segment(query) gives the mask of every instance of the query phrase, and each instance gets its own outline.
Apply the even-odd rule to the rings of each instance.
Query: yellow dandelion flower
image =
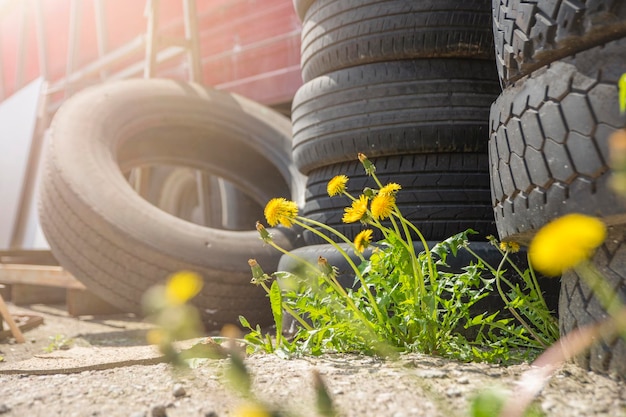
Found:
[[[198,294],[202,288],[203,282],[200,276],[193,272],[187,271],[183,271],[175,274],[169,279],[166,285],[166,298],[169,303],[175,305],[183,304]]]
[[[400,184],[394,183],[389,183],[381,188],[378,194],[394,195],[402,188]]]
[[[373,232],[371,229],[366,229],[358,233],[354,239],[355,248],[357,252],[362,253],[368,247],[372,240],[372,236]]]
[[[352,206],[345,208],[344,213],[342,220],[345,223],[352,223],[363,220],[367,216],[368,201],[367,196],[361,195],[358,200],[353,201]]]
[[[349,179],[346,175],[339,175],[334,177],[328,182],[327,187],[327,191],[329,196],[335,196],[341,194],[345,191],[347,183]]]
[[[266,409],[262,406],[258,404],[252,403],[247,403],[239,406],[234,412],[234,417],[271,417],[272,414]]]
[[[566,270],[575,266],[592,255],[594,250],[606,239],[606,227],[602,221],[596,218],[580,214],[568,214],[549,223],[540,229],[532,240],[529,249],[529,255],[532,266],[538,271],[548,276],[558,276]]]
[[[392,194],[385,194],[379,193],[372,201],[371,207],[372,217],[380,220],[387,218],[391,215],[396,203],[395,196]]]
[[[505,242],[500,242],[499,246],[502,251],[505,252],[508,250],[511,253],[515,253],[519,252],[520,248],[520,245],[516,242],[509,241]]]
[[[295,218],[298,213],[298,209],[297,204],[293,201],[288,200],[284,198],[274,198],[268,202],[264,210],[264,214],[269,225],[271,226],[275,226],[280,223],[282,225],[286,227],[291,227]]]

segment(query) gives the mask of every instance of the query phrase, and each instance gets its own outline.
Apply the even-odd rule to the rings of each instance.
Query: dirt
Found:
[[[233,411],[246,401],[225,383],[224,372],[228,364],[226,359],[205,361],[193,369],[181,372],[162,362],[159,353],[145,342],[145,332],[150,326],[131,316],[84,317],[80,319],[69,317],[63,307],[37,306],[26,308],[10,307],[11,313],[43,316],[44,324],[25,333],[26,344],[15,344],[9,339],[0,340],[0,354],[4,359],[0,364],[0,416],[7,416],[192,416],[209,417],[234,416]],[[468,403],[478,390],[492,387],[516,393],[521,373],[531,368],[526,363],[508,367],[490,364],[463,363],[417,354],[406,355],[395,361],[356,355],[327,355],[317,358],[305,357],[286,360],[274,355],[256,354],[245,359],[254,377],[254,391],[259,398],[275,406],[302,416],[314,416],[313,371],[320,372],[341,416],[435,417],[468,416]],[[537,403],[547,416],[626,416],[626,384],[622,381],[588,372],[568,363],[556,373],[537,398]],[[44,351],[55,337],[60,341],[69,339],[66,350]]]

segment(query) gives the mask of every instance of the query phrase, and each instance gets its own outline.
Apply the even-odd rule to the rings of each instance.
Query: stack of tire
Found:
[[[343,208],[351,202],[346,198],[329,198],[326,192],[327,181],[337,174],[345,174],[350,178],[348,189],[355,196],[367,186],[375,186],[358,161],[357,153],[364,153],[376,164],[378,176],[383,183],[394,181],[404,187],[398,198],[398,204],[404,215],[422,230],[427,239],[438,240],[470,228],[480,231],[480,239],[495,232],[489,185],[488,140],[488,117],[490,105],[501,91],[494,63],[490,0],[293,0],[302,22],[302,76],[305,83],[295,95],[292,108],[293,141],[293,160],[301,172],[308,176],[303,214],[335,228],[351,238],[360,230],[361,224],[342,224]],[[304,233],[305,242],[309,245],[324,242],[312,233]]]
[[[489,148],[494,210],[498,231],[501,238],[528,243],[535,231],[554,218],[573,212],[601,217],[609,226],[609,236],[592,261],[608,279],[622,300],[626,300],[626,275],[625,204],[609,187],[610,174],[608,138],[612,132],[625,126],[624,117],[619,114],[617,81],[626,70],[626,2],[615,0],[527,0],[493,0],[493,17],[497,68],[504,90],[491,108]],[[561,334],[605,318],[607,314],[574,271],[563,275],[559,305]],[[626,346],[621,339],[615,337],[600,339],[588,353],[577,359],[578,363],[590,370],[626,375]]]

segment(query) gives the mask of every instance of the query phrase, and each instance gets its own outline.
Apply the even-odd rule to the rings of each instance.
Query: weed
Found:
[[[352,203],[345,209],[343,221],[347,223],[361,222],[365,228],[353,241],[329,226],[298,215],[295,203],[284,199],[273,199],[266,205],[265,214],[268,225],[300,226],[328,242],[346,259],[355,277],[354,286],[345,289],[339,282],[336,269],[320,256],[316,266],[303,259],[297,259],[301,266],[297,273],[279,271],[270,276],[264,272],[255,260],[249,260],[253,276],[252,282],[263,287],[269,296],[277,330],[274,340],[242,317],[240,323],[250,331],[245,337],[251,351],[258,350],[269,352],[317,354],[330,351],[339,352],[355,351],[386,356],[408,351],[415,351],[470,361],[506,361],[534,355],[558,338],[558,327],[543,298],[532,270],[521,271],[507,255],[520,247],[506,243],[499,249],[503,257],[499,266],[495,269],[473,251],[468,236],[475,232],[469,229],[429,248],[421,231],[403,217],[396,204],[396,196],[402,189],[397,183],[381,184],[375,173],[375,166],[364,154],[359,154],[359,159],[368,175],[373,179],[377,188],[366,188],[360,196],[354,196],[345,191],[349,177],[340,174],[328,183],[329,196],[345,195]],[[499,312],[478,311],[478,302],[497,290],[503,299],[510,316]],[[476,259],[460,271],[451,272],[446,259],[465,249]],[[300,326],[291,340],[283,337],[283,310],[294,317]],[[277,245],[263,225],[257,222],[257,229],[265,242],[289,256],[296,257]],[[378,228],[385,238],[373,245],[371,240],[373,228]],[[505,265],[520,278],[520,285],[505,276]],[[319,229],[336,236],[343,244],[338,244]],[[370,257],[363,256],[364,249],[374,246]],[[416,249],[415,240],[421,243],[421,250]]]
[[[50,343],[45,347],[43,348],[43,352],[50,353],[57,350],[66,350],[70,349],[74,342],[74,340],[65,336],[66,335],[57,334],[53,336],[49,336]]]

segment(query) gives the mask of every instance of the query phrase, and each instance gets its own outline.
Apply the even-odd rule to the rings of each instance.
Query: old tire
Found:
[[[302,182],[290,160],[290,128],[288,120],[265,107],[238,96],[216,91],[196,85],[166,80],[128,80],[93,87],[78,94],[65,103],[54,118],[40,191],[40,221],[53,252],[61,264],[95,293],[112,304],[128,311],[139,312],[142,294],[151,286],[164,281],[167,276],[181,270],[197,271],[204,279],[204,288],[195,300],[208,326],[214,327],[236,322],[240,313],[262,323],[268,323],[271,314],[263,292],[250,284],[248,258],[255,258],[270,271],[278,264],[279,255],[260,242],[257,231],[235,232],[201,227],[170,215],[152,205],[135,193],[122,174],[133,167],[160,163],[188,166],[222,177],[262,199],[278,196],[295,197],[302,192]],[[288,247],[295,247],[295,238],[289,230],[275,229],[273,237]]]
[[[293,159],[297,167],[305,174],[324,166],[353,160],[359,151],[373,157],[423,153],[461,152],[486,152],[487,144],[489,107],[500,91],[494,66],[488,61],[476,60],[429,59],[425,60],[408,60],[368,64],[341,70],[316,78],[303,85],[297,92],[293,100],[292,117],[294,137]]]
[[[302,28],[301,65],[304,82],[321,75],[345,68],[376,62],[423,58],[457,58],[494,59],[493,38],[491,24],[491,0],[475,0],[460,2],[456,0],[432,0],[424,1],[400,0],[385,1],[379,0],[318,0],[307,16]]]
[[[500,78],[505,86],[541,67],[560,59],[604,43],[626,36],[626,2],[619,0],[601,0],[589,1],[567,0],[563,1],[541,0],[530,1],[524,0],[493,0],[493,26],[497,65]]]
[[[624,126],[624,117],[619,115],[617,81],[624,70],[623,63],[626,58],[626,39],[589,50],[554,63],[517,82],[505,90],[492,106],[490,127],[491,135],[489,146],[494,212],[500,237],[526,242],[534,232],[549,221],[566,213],[579,212],[604,218],[610,224],[623,223],[625,211],[621,199],[609,188],[608,137],[615,130]]]
[[[293,0],[293,2],[294,8],[298,17],[299,17],[301,21],[305,21],[305,18],[306,14],[311,6],[315,1],[316,0]]]
[[[397,196],[397,205],[405,217],[418,227],[429,240],[441,240],[472,227],[481,234],[472,237],[483,241],[485,236],[496,233],[491,202],[489,183],[488,158],[486,154],[466,153],[454,154],[422,154],[395,156],[372,160],[376,165],[376,174],[383,184],[390,182],[397,182],[403,187]],[[308,177],[305,203],[303,209],[303,215],[333,227],[351,239],[364,227],[358,223],[347,224],[342,222],[344,208],[352,202],[345,196],[329,197],[326,189],[328,181],[335,175],[342,174],[349,176],[347,188],[352,195],[358,196],[365,187],[376,187],[375,182],[367,175],[359,161],[355,161],[333,165],[312,171]],[[309,231],[304,231],[304,239],[307,244],[325,243],[322,239]],[[375,241],[382,238],[378,230],[375,230]]]
[[[563,274],[559,304],[560,333],[564,335],[579,327],[590,325],[608,319],[608,314],[582,278],[575,271],[571,270]],[[607,280],[608,284],[615,290],[616,296],[620,298],[622,303],[626,302],[626,235],[624,226],[609,228],[609,233],[605,242],[596,252],[592,260],[595,266]],[[612,337],[601,336],[587,352],[574,359],[583,368],[606,374],[613,374],[626,379],[626,342],[618,336]]]

